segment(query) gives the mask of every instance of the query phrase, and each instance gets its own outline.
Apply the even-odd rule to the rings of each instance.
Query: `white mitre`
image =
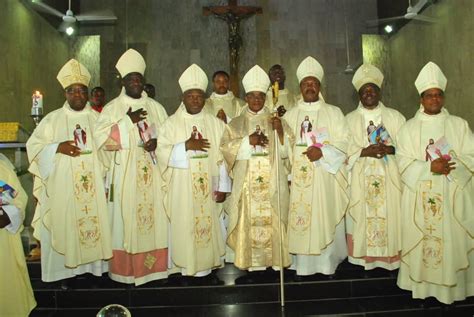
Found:
[[[119,72],[122,78],[123,78],[130,73],[135,73],[133,72],[139,73],[143,76],[146,68],[146,64],[144,58],[140,53],[133,49],[129,49],[120,57],[115,66]]]
[[[61,85],[64,89],[68,87],[73,84],[81,84],[87,87],[89,84],[91,77],[89,72],[86,67],[76,60],[75,59],[71,59],[62,67],[57,76],[57,80],[59,81]]]
[[[362,64],[358,69],[353,76],[352,83],[356,90],[359,91],[362,86],[369,83],[375,84],[377,87],[381,88],[383,81],[384,77],[381,71],[376,67],[370,64]]]
[[[208,83],[208,79],[206,74],[197,64],[192,64],[183,72],[178,81],[180,86],[183,93],[188,90],[193,89],[197,89],[201,90],[205,92],[207,88]]]
[[[432,88],[437,88],[445,91],[447,83],[447,79],[438,65],[430,61],[422,68],[415,81],[415,85],[420,95],[425,91]]]
[[[316,78],[321,82],[324,76],[324,72],[323,68],[319,62],[314,58],[310,56],[308,56],[300,63],[297,69],[296,73],[298,80],[299,84],[304,78],[312,76]]]
[[[270,80],[268,75],[259,65],[255,65],[247,72],[243,78],[242,82],[244,89],[246,93],[257,91],[264,93],[268,92],[268,88],[270,85]]]

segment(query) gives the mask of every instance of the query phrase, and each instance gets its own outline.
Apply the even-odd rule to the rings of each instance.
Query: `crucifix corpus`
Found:
[[[230,77],[231,89],[235,96],[239,96],[239,57],[240,51],[243,41],[240,32],[240,22],[245,19],[257,14],[262,14],[263,11],[261,7],[249,6],[237,6],[237,0],[229,0],[227,6],[212,6],[203,8],[203,14],[206,16],[212,15],[226,22],[228,26],[228,32],[229,36],[228,40],[229,50]]]

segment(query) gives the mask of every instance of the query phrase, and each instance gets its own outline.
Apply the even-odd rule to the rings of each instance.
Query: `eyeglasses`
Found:
[[[66,88],[66,93],[72,95],[76,94],[77,93],[84,95],[84,94],[88,94],[88,89],[86,88],[75,88],[77,89],[72,88],[68,88],[67,90]]]

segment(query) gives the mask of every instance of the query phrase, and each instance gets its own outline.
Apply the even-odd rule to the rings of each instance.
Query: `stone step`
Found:
[[[29,263],[28,266],[38,306],[31,316],[94,316],[99,309],[111,303],[120,304],[130,309],[135,316],[280,316],[281,311],[279,303],[279,274],[270,270],[259,275],[252,284],[237,284],[245,274],[230,264],[217,271],[216,276],[225,284],[216,286],[212,279],[205,278],[197,279],[199,285],[182,285],[181,277],[171,276],[168,280],[156,281],[140,286],[126,285],[112,281],[105,275],[99,279],[88,275],[77,277],[68,283],[69,289],[63,289],[60,282],[52,283],[43,283],[40,279],[40,263]],[[396,282],[396,272],[381,270],[365,271],[361,268],[343,261],[334,276],[330,277],[318,274],[304,281],[297,280],[291,272],[285,272],[285,297],[286,301],[285,316],[320,315],[342,314],[351,315],[384,316],[390,313],[390,316],[413,316],[426,314],[430,316],[451,316],[447,312],[456,312],[456,316],[467,314],[474,315],[474,299],[469,299],[449,306],[443,305],[433,299],[424,300],[413,300],[410,293],[397,287]],[[196,284],[196,279],[192,279],[193,283]]]
[[[210,317],[217,316],[242,317],[283,316],[287,317],[298,316],[326,316],[330,315],[345,316],[387,316],[396,317],[427,316],[431,317],[442,316],[472,316],[474,311],[474,301],[469,300],[449,306],[443,305],[434,300],[430,301],[413,300],[410,295],[394,295],[374,297],[312,300],[313,301],[287,301],[283,312],[278,302],[228,305],[169,306],[128,307],[133,317],[166,316],[203,316]],[[60,309],[43,308],[34,310],[30,317],[51,317],[62,316],[73,317],[96,316],[98,309],[86,308],[64,308]]]

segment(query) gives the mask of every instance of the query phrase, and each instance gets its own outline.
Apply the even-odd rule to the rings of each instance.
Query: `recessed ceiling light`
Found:
[[[393,31],[393,27],[390,25],[386,25],[384,28],[385,32],[389,34],[390,33]]]

